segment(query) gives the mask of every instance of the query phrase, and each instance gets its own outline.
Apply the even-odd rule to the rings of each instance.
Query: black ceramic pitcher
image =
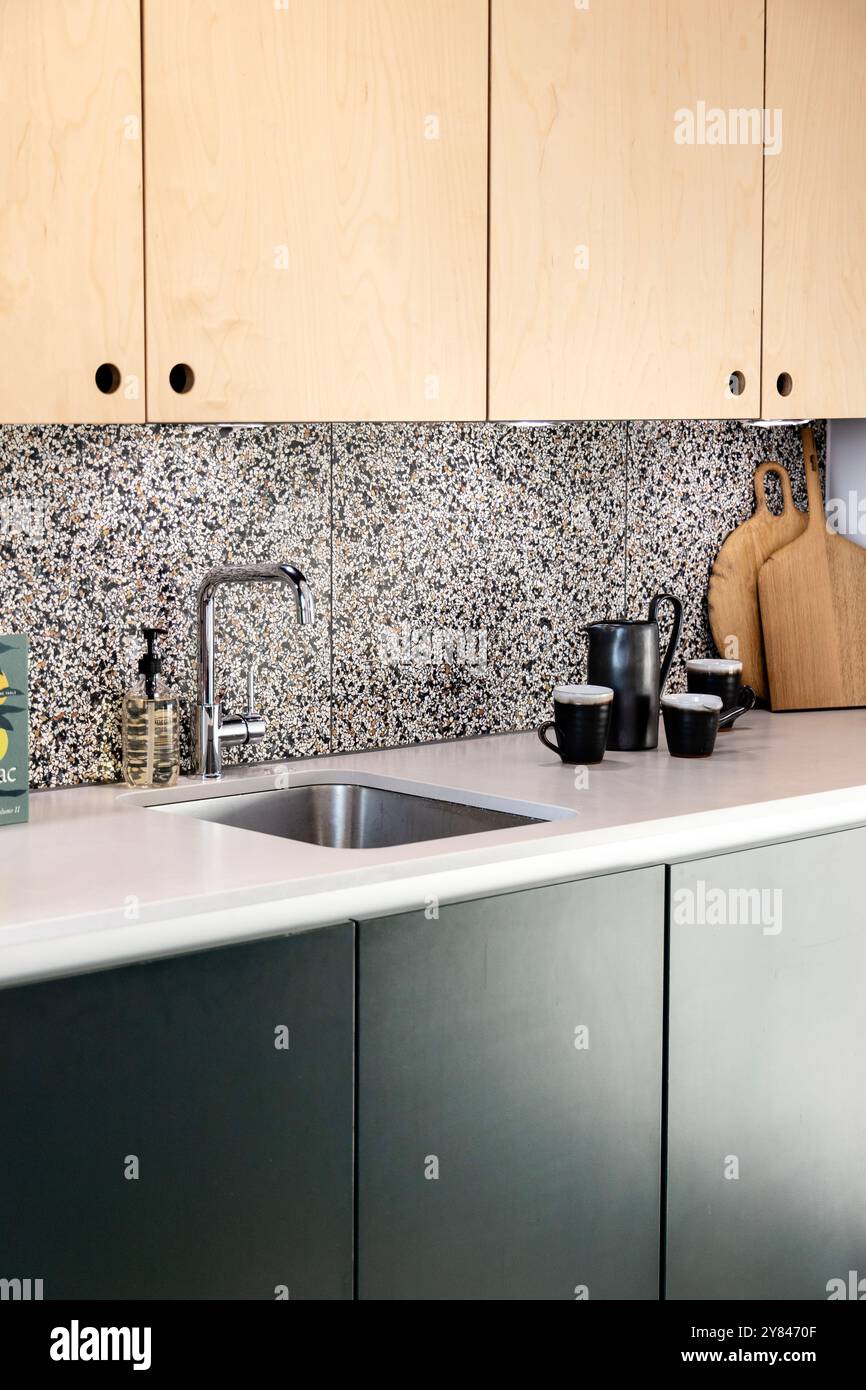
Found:
[[[588,682],[613,688],[614,696],[607,748],[615,750],[648,750],[658,747],[659,704],[681,636],[683,616],[682,603],[670,594],[658,594],[651,601],[648,620],[601,621],[589,624]],[[674,615],[672,631],[663,660],[660,656],[660,643],[657,616],[659,605],[664,602],[671,603]]]

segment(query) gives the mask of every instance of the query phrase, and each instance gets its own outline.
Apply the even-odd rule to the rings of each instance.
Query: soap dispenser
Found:
[[[179,741],[180,713],[179,700],[168,689],[161,675],[162,662],[155,652],[155,640],[166,630],[144,627],[142,631],[147,643],[147,650],[138,663],[139,681],[123,698],[123,775],[127,784],[137,788],[171,787],[176,783],[179,772]]]

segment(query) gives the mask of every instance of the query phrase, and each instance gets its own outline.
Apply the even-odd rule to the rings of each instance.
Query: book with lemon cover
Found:
[[[0,828],[7,825],[25,823],[28,818],[28,794],[29,784],[28,739],[27,676],[28,644],[27,637],[22,635],[0,636]]]

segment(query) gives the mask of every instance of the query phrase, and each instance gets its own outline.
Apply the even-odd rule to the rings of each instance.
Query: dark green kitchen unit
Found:
[[[664,869],[653,868],[442,907],[430,897],[417,912],[359,923],[358,1295],[364,1300],[512,1300],[657,1299],[659,1292],[659,1238],[664,931]]]
[[[303,934],[269,939],[0,991],[0,1277],[41,1281],[44,1299],[156,1299],[335,1300],[352,1298],[353,1177],[354,928],[347,923]]]
[[[866,830],[852,830],[708,858],[671,868],[670,1012],[666,1296],[673,1300],[862,1300],[866,1295],[866,917],[862,891]]]

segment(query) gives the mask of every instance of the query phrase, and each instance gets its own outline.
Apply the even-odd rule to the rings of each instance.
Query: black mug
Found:
[[[687,686],[689,693],[714,695],[722,699],[722,713],[720,726],[723,730],[732,726],[736,718],[752,709],[756,700],[755,692],[748,686],[741,685],[742,662],[734,659],[718,658],[701,658],[687,661],[686,666]]]
[[[670,594],[658,594],[651,602],[648,619],[641,621],[602,621],[589,625],[588,680],[595,684],[611,687],[615,693],[607,748],[614,750],[648,750],[658,747],[659,719],[659,704],[681,636],[683,617],[682,603]],[[660,655],[657,613],[662,602],[671,603],[674,615],[672,631],[663,659]]]
[[[537,733],[542,743],[568,764],[585,765],[601,762],[605,753],[612,708],[613,692],[610,688],[591,685],[562,685],[554,688],[554,719],[540,726]],[[549,729],[554,731],[556,742],[552,743],[547,736]]]
[[[714,750],[722,709],[721,697],[715,695],[691,693],[664,696],[662,700],[662,713],[668,750],[672,756],[682,758],[704,758],[710,756]]]

